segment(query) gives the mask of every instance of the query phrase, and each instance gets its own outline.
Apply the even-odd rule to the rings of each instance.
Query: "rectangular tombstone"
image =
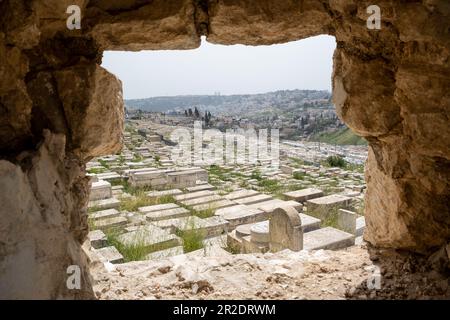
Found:
[[[178,195],[174,196],[174,199],[177,201],[182,201],[194,199],[214,195],[215,193],[209,190],[202,190],[204,191],[200,191],[183,194]]]
[[[99,229],[103,231],[109,230],[112,229],[122,228],[126,225],[128,221],[125,217],[120,216],[118,217],[108,218],[95,221],[93,223],[95,229]]]
[[[96,250],[97,253],[107,261],[113,264],[117,264],[125,262],[124,261],[123,255],[113,246],[107,246],[109,247],[104,247]]]
[[[356,234],[356,224],[357,214],[354,212],[347,210],[343,209],[339,209],[338,211],[337,222],[337,228],[341,230],[352,234]]]
[[[348,197],[341,195],[335,194],[327,196],[308,200],[306,201],[307,211],[308,215],[311,215],[320,219],[324,220],[328,218],[332,215],[336,215],[339,209],[348,208],[350,205],[352,199]]]
[[[177,246],[181,244],[181,239],[175,235],[168,232],[150,224],[140,227],[136,229],[136,230],[124,233],[118,236],[118,240],[122,245],[127,246],[139,246],[144,248],[148,253],[169,248]]]
[[[191,207],[192,209],[197,211],[214,210],[228,207],[236,205],[236,203],[227,199],[221,199],[223,200],[219,200],[202,204],[195,205]]]
[[[177,204],[173,203],[165,203],[167,204],[162,204],[149,206],[137,208],[140,213],[146,213],[170,209],[179,208],[179,207]]]
[[[304,234],[303,240],[304,242],[304,250],[317,250],[321,249],[328,250],[335,250],[344,248],[355,245],[355,236],[352,234],[330,227],[326,227],[324,228],[318,229]]]
[[[301,203],[293,201],[286,201],[278,199],[272,199],[270,200],[250,205],[248,205],[252,208],[256,208],[261,210],[269,214],[271,214],[276,208],[281,207],[289,206],[294,207],[297,211],[301,211],[303,207]]]
[[[120,202],[118,199],[112,198],[108,198],[110,199],[105,199],[93,201],[90,201],[88,204],[88,208],[91,209],[98,211],[99,210],[104,210],[108,209],[117,208],[120,206]]]
[[[174,196],[181,195],[183,192],[181,190],[177,189],[169,189],[171,190],[154,191],[148,192],[147,195],[150,198],[157,198],[167,196]]]
[[[299,202],[304,202],[310,199],[318,198],[323,196],[323,191],[319,189],[311,188],[306,188],[308,189],[303,189],[284,193],[284,196],[289,200],[293,200]]]
[[[180,207],[178,208],[169,209],[167,210],[155,211],[147,213],[145,216],[148,221],[156,221],[169,219],[185,217],[190,215],[190,211],[184,208]]]
[[[304,214],[301,213],[300,216],[302,224],[302,228],[304,233],[319,229],[321,226],[321,220],[317,218]]]
[[[100,180],[96,182],[92,182],[91,187],[89,199],[90,201],[94,201],[104,199],[111,198],[112,196],[112,192],[111,185],[108,181]]]
[[[89,219],[95,220],[99,220],[116,217],[120,215],[120,213],[118,210],[114,209],[105,209],[107,210],[103,210],[92,212],[94,213],[89,214]]]
[[[242,253],[243,253],[243,249],[242,238],[237,236],[236,234],[236,230],[232,230],[231,232],[227,233],[227,247],[230,252],[235,254]]]
[[[235,200],[237,203],[242,204],[249,205],[262,202],[265,201],[271,200],[272,198],[272,196],[265,194],[257,194],[259,195],[249,196],[251,197],[242,198]]]
[[[145,259],[148,260],[160,260],[168,258],[174,256],[180,255],[184,253],[183,246],[178,246],[154,252],[153,252],[147,255]]]
[[[281,165],[280,168],[281,171],[285,174],[291,175],[292,174],[294,169],[291,167],[285,165]]]
[[[107,246],[107,238],[103,231],[99,230],[93,230],[88,233],[88,238],[92,247],[96,249],[98,249]]]
[[[215,189],[215,187],[207,183],[204,184],[198,185],[197,185],[193,187],[188,187],[185,189],[189,192],[203,191],[208,190],[210,191]]]
[[[241,189],[243,190],[238,190],[230,193],[224,196],[226,199],[233,200],[241,199],[247,197],[254,196],[260,194],[260,193],[254,190]]]
[[[269,216],[267,213],[261,210],[248,207],[244,205],[239,205],[230,207],[226,208],[223,208],[216,211],[215,215],[221,216],[221,217],[229,222],[229,228],[233,229],[240,225],[259,222],[262,221],[267,220]]]
[[[224,200],[223,199],[221,196],[213,194],[213,195],[201,197],[198,198],[181,201],[180,203],[186,206],[193,206],[205,204],[216,201],[220,200]]]
[[[365,217],[363,216],[358,216],[356,220],[356,230],[355,235],[358,237],[363,235],[365,228]]]
[[[251,253],[265,253],[269,251],[270,249],[269,243],[259,243],[251,241],[251,236],[245,236],[240,239],[242,244],[242,253],[248,254]]]

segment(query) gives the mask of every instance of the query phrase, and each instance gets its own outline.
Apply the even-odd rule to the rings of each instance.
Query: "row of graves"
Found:
[[[325,195],[321,189],[307,188],[284,193],[285,200],[275,198],[271,195],[251,189],[239,189],[226,193],[207,182],[208,172],[201,168],[160,169],[156,168],[127,169],[120,175],[120,179],[127,180],[129,184],[141,187],[149,187],[154,190],[146,192],[146,197],[155,199],[170,196],[171,202],[140,207],[134,212],[120,211],[120,202],[134,196],[124,192],[121,185],[111,185],[111,178],[99,179],[93,175],[89,207],[90,211],[89,218],[92,231],[88,234],[92,248],[111,263],[120,263],[124,261],[122,253],[108,241],[107,234],[113,229],[120,248],[137,246],[145,248],[146,254],[145,259],[157,259],[185,253],[184,234],[194,232],[202,236],[203,248],[188,254],[217,255],[237,253],[264,253],[271,250],[290,249],[296,251],[326,249],[336,250],[354,245],[356,241],[360,241],[365,224],[364,218],[351,210],[353,198],[339,194]]]
[[[111,264],[133,260],[126,251],[135,248],[141,250],[138,260],[153,260],[183,254],[209,256],[260,253],[289,249],[294,251],[326,249],[335,250],[345,248],[361,242],[365,224],[364,217],[358,214],[358,208],[362,205],[365,186],[363,174],[336,168],[326,168],[299,164],[287,156],[281,156],[281,167],[271,167],[272,159],[261,159],[255,164],[222,166],[213,171],[208,167],[179,167],[169,159],[174,147],[166,144],[165,137],[169,135],[168,127],[158,126],[152,129],[138,132],[124,132],[125,145],[122,154],[99,158],[86,165],[91,174],[91,189],[89,207],[89,222],[91,229],[88,237],[91,248]],[[124,208],[123,204],[138,197],[147,199],[155,204],[139,206],[130,210]],[[265,188],[263,182],[267,180],[277,181],[278,185],[292,187],[279,192]],[[201,242],[201,247],[188,245],[194,239]],[[129,190],[142,190],[139,196]],[[259,175],[254,175],[256,167]]]

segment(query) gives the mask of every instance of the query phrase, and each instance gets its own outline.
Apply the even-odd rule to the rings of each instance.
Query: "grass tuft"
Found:
[[[191,252],[200,249],[204,247],[204,243],[203,242],[206,236],[206,231],[196,228],[194,221],[189,221],[187,227],[184,231],[179,230],[175,233],[183,240],[183,249],[185,253]]]
[[[133,212],[138,210],[138,208],[148,206],[169,203],[174,203],[175,201],[172,196],[166,196],[154,198],[149,198],[147,195],[145,190],[141,190],[139,191],[134,191],[132,197],[128,198],[122,198],[120,204],[120,208],[119,206],[120,211],[126,211]]]
[[[105,233],[108,241],[108,245],[113,246],[123,255],[125,262],[145,260],[145,256],[150,252],[145,244],[145,234],[137,232],[134,240],[133,238],[132,244],[124,244],[118,240],[119,233],[114,230],[110,230]]]

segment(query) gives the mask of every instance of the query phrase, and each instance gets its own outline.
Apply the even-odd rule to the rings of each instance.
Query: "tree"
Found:
[[[185,110],[185,116],[188,117],[188,112],[189,111]]]
[[[204,118],[205,124],[207,127],[209,124],[209,120],[208,113],[209,112],[205,111],[205,114],[203,118]]]
[[[194,113],[196,118],[199,118],[200,116],[199,112],[196,106],[195,109]]]
[[[190,108],[189,107],[188,114],[191,118],[193,115],[192,109]]]

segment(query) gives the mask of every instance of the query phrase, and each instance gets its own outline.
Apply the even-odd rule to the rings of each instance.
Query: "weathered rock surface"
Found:
[[[431,271],[427,271],[424,261],[407,255],[403,256],[394,252],[384,253],[384,259],[371,261],[366,248],[356,246],[340,251],[327,251],[321,250],[313,252],[304,251],[296,252],[286,250],[275,253],[257,254],[246,254],[204,257],[196,255],[179,255],[164,260],[135,262],[115,265],[109,264],[105,265],[93,256],[94,290],[99,299],[283,299],[299,300],[310,299],[445,299],[450,298],[450,288],[448,278]],[[376,287],[375,277],[379,277],[380,288]],[[388,264],[395,264],[394,268]]]
[[[73,151],[83,159],[120,151],[122,146],[122,141],[124,110],[121,82],[116,77],[97,65],[90,65],[81,64],[55,72],[57,87],[71,135]]]
[[[74,157],[65,154],[65,139],[63,135],[54,135],[47,131],[45,135],[45,140],[36,152],[24,152],[19,157],[21,163],[27,163],[23,167],[5,160],[0,160],[0,198],[2,217],[0,221],[0,298],[35,299],[88,298],[92,297],[88,268],[88,260],[81,248],[80,244],[87,234],[85,200],[88,195],[88,179],[84,177],[83,164]],[[80,290],[68,290],[66,285],[67,269],[71,264],[80,266],[81,286]]]
[[[120,147],[123,107],[120,82],[100,67],[102,50],[191,49],[199,46],[201,34],[214,43],[259,45],[285,42],[321,34],[336,36],[337,48],[334,58],[334,99],[338,113],[353,130],[367,138],[371,149],[366,172],[368,187],[366,202],[367,241],[376,246],[399,248],[428,253],[450,241],[450,125],[450,6],[447,0],[402,1],[386,0],[378,1],[382,15],[382,30],[369,30],[366,26],[367,8],[373,1],[339,0],[270,1],[230,0],[219,1],[61,0],[1,0],[0,5],[0,155],[4,169],[0,178],[6,190],[17,190],[1,202],[2,237],[7,233],[5,249],[1,251],[4,285],[9,290],[3,295],[15,297],[26,292],[33,297],[52,297],[65,296],[59,273],[64,261],[84,262],[77,253],[87,226],[82,216],[87,196],[81,182],[84,172],[82,163],[93,156],[117,151]],[[48,153],[49,158],[43,165],[40,156],[31,157],[53,134],[43,134],[45,129],[65,136],[66,144]],[[35,266],[28,281],[42,277],[41,287],[25,288],[25,282],[12,283],[14,267],[24,264]],[[66,26],[66,8],[74,3],[80,6],[83,18],[81,30],[68,30]],[[42,219],[38,225],[10,212],[19,212]],[[34,174],[37,168],[46,167],[52,174]],[[39,242],[44,236],[58,241]],[[26,201],[17,201],[19,190]],[[46,220],[47,215],[59,222]],[[18,156],[28,151],[29,157]],[[38,250],[36,257],[29,250]],[[59,274],[50,279],[49,273]],[[36,158],[35,162],[22,160]]]

